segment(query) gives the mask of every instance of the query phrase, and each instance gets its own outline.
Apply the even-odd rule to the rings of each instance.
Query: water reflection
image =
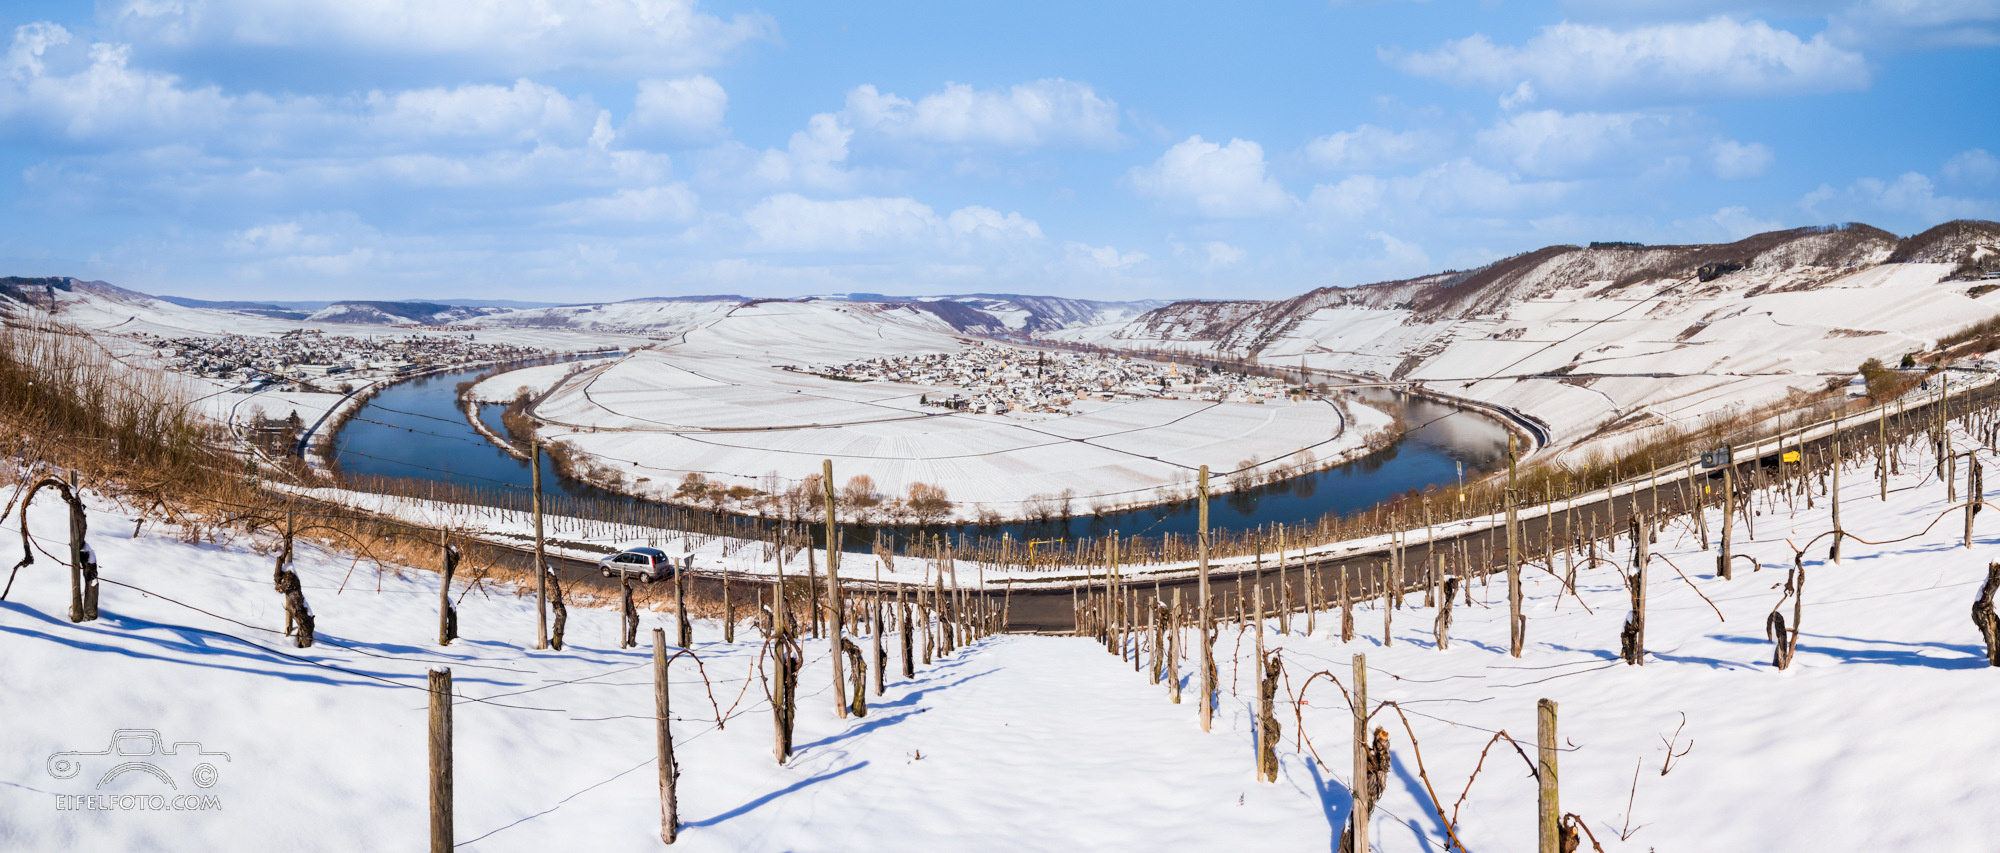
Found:
[[[1360,459],[1323,471],[1230,494],[1210,504],[1210,529],[1223,532],[1313,521],[1330,512],[1352,512],[1409,491],[1469,478],[1505,458],[1506,430],[1484,415],[1382,389],[1359,389],[1345,393],[1391,407],[1411,429],[1394,444]],[[532,480],[527,463],[496,448],[467,423],[457,405],[456,385],[483,372],[467,370],[420,378],[392,386],[375,397],[335,438],[334,448],[346,472],[456,483],[479,487],[512,486],[526,488]],[[1195,502],[1184,502],[1100,515],[982,527],[967,525],[950,529],[953,539],[1008,535],[1018,539],[1064,539],[1084,536],[1190,534],[1199,528]],[[558,475],[545,458],[542,478],[546,492],[618,501],[637,501]],[[479,416],[494,432],[502,432],[498,406],[483,406]],[[870,538],[864,530],[849,534],[849,546],[865,547]]]

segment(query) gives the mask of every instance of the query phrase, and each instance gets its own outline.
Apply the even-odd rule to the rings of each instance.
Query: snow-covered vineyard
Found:
[[[1892,441],[1886,479],[1866,430],[1844,444],[1840,468],[1784,464],[1731,515],[1676,516],[1531,553],[1521,577],[1524,641],[1512,656],[1505,574],[1438,592],[1418,583],[1400,594],[1238,621],[1233,604],[1218,608],[1213,722],[1202,731],[1198,632],[1154,627],[1192,622],[1194,603],[1160,613],[1149,585],[1127,584],[1113,598],[1141,608],[1087,621],[1081,637],[979,635],[968,607],[909,611],[960,616],[949,637],[942,623],[857,597],[845,609],[853,663],[872,659],[879,630],[888,665],[839,682],[824,627],[816,637],[804,600],[788,595],[789,654],[773,658],[767,616],[752,617],[748,586],[737,625],[696,617],[685,654],[668,663],[679,847],[694,850],[1329,849],[1351,821],[1356,766],[1375,793],[1366,821],[1371,850],[1535,850],[1541,787],[1531,768],[1553,760],[1563,823],[1603,850],[1989,849],[2000,824],[1990,709],[2000,699],[1989,566],[2000,559],[2000,515],[1972,515],[1995,463],[1996,413],[1958,408],[1941,445],[1917,422]],[[73,622],[62,541],[70,510],[47,491],[0,530],[10,540],[25,517],[36,561],[18,570],[0,613],[7,794],[0,844],[11,849],[357,849],[418,847],[429,836],[429,670],[452,670],[453,831],[466,850],[658,849],[662,827],[652,629],[664,628],[669,655],[681,645],[672,606],[643,610],[629,628],[617,608],[572,601],[562,650],[536,650],[533,590],[463,578],[442,590],[456,613],[456,641],[439,645],[439,576],[301,545],[289,565],[314,623],[310,648],[285,635],[288,596],[271,591],[275,535],[181,528],[95,492],[83,495],[89,552],[100,572],[93,620]],[[773,705],[781,658],[798,666],[790,760],[775,759]],[[1368,749],[1355,759],[1355,656],[1365,655]],[[1540,700],[1558,708],[1551,750],[1537,748]],[[836,710],[859,683],[867,716]],[[1728,534],[1733,578],[1718,577],[1716,554]],[[1629,641],[1635,600],[1643,603],[1643,629]],[[904,663],[903,623],[917,659]]]

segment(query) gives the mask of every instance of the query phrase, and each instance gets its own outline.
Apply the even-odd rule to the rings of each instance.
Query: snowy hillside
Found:
[[[1513,408],[1553,424],[1559,442],[1671,423],[1693,426],[1709,415],[1843,382],[1863,360],[1928,348],[1940,336],[2000,313],[2000,293],[1964,279],[1964,263],[1996,252],[2000,228],[1990,223],[1953,223],[1905,240],[1863,225],[1775,232],[1717,246],[1546,248],[1475,270],[1351,288],[1326,288],[1279,302],[1182,302],[1127,322],[1063,331],[1049,337],[1119,347],[1201,352],[1372,378],[1421,381],[1436,390]]]

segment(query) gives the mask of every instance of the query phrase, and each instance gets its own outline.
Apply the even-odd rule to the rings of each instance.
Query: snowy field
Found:
[[[1157,503],[1167,491],[1186,492],[1202,464],[1212,468],[1217,492],[1229,487],[1223,476],[1251,459],[1265,472],[1310,461],[1319,467],[1357,452],[1391,423],[1385,414],[1365,407],[1280,399],[1261,404],[1152,399],[1078,402],[1067,415],[950,413],[920,404],[923,397],[943,397],[954,389],[893,382],[850,382],[779,369],[779,365],[839,363],[881,355],[957,351],[965,342],[928,315],[906,309],[817,302],[750,304],[672,344],[646,350],[563,383],[534,409],[547,439],[563,441],[616,468],[629,491],[669,498],[690,472],[726,486],[745,486],[773,493],[791,487],[831,458],[838,482],[862,473],[884,494],[898,498],[919,481],[944,488],[960,519],[974,519],[983,509],[1005,518],[1022,516],[1025,499],[1075,490],[1075,512]],[[510,399],[520,386],[544,391],[558,375],[545,370],[493,376],[474,390],[481,400]]]
[[[1392,644],[1383,646],[1383,610],[1359,607],[1355,643],[1339,642],[1337,615],[1263,631],[1283,660],[1281,773],[1275,785],[1252,779],[1250,636],[1225,626],[1218,647],[1222,692],[1216,732],[1199,732],[1190,684],[1183,705],[1088,639],[1005,636],[980,643],[888,687],[864,720],[834,717],[822,642],[809,642],[795,760],[782,768],[771,760],[768,706],[755,678],[756,631],[724,645],[717,624],[699,624],[695,640],[715,701],[684,659],[673,672],[684,825],[678,847],[695,850],[1245,849],[1329,849],[1348,813],[1349,709],[1319,669],[1346,679],[1352,652],[1368,654],[1372,700],[1398,703],[1375,716],[1393,741],[1393,768],[1371,828],[1377,851],[1440,851],[1446,832],[1423,782],[1427,777],[1466,846],[1481,851],[1533,850],[1536,787],[1507,743],[1496,745],[1458,807],[1481,750],[1499,729],[1531,745],[1537,698],[1560,703],[1562,801],[1610,851],[1989,850],[2000,825],[2000,776],[1991,768],[2000,733],[1989,721],[2000,690],[1967,613],[1989,563],[2000,558],[1999,517],[1984,515],[1970,549],[1925,450],[1907,447],[1887,503],[1876,498],[1869,459],[1846,471],[1842,519],[1853,536],[1839,565],[1825,562],[1825,538],[1808,547],[1799,651],[1789,670],[1774,669],[1763,620],[1781,603],[1794,549],[1831,529],[1825,496],[1759,495],[1753,537],[1739,519],[1736,549],[1764,566],[1720,581],[1686,521],[1661,530],[1650,572],[1646,665],[1627,667],[1614,655],[1629,600],[1612,568],[1582,568],[1572,597],[1547,572],[1529,571],[1526,656],[1507,656],[1503,584],[1475,585],[1456,609],[1449,650],[1437,650],[1420,593],[1393,615]],[[528,652],[532,605],[503,588],[456,588],[463,639],[436,647],[436,575],[383,571],[310,548],[295,563],[320,626],[321,644],[299,651],[286,642],[265,540],[188,545],[98,500],[89,540],[105,570],[101,620],[77,625],[62,617],[69,593],[51,556],[23,570],[1,612],[0,713],[11,724],[0,753],[0,849],[409,849],[425,841],[425,669],[448,664],[456,677],[457,836],[469,850],[658,849],[647,650],[617,650],[615,613],[573,607],[566,652]],[[102,751],[117,729],[147,729],[227,755],[211,788],[196,788],[180,763],[169,768],[177,787],[131,772],[94,787],[101,766],[61,780],[48,771],[55,753]],[[58,810],[62,795],[179,795],[190,791],[221,798],[219,810],[130,810]],[[63,509],[46,498],[28,510],[43,549],[60,553]]]
[[[1603,424],[1697,426],[1708,416],[1780,400],[1793,390],[1820,390],[1831,380],[1845,381],[1866,358],[1879,357],[1892,364],[1903,353],[1928,349],[1938,337],[2000,313],[2000,291],[1969,298],[1964,282],[1942,282],[1951,264],[1896,263],[1880,265],[1814,285],[1819,268],[1746,271],[1703,284],[1690,281],[1655,281],[1618,287],[1608,280],[1533,295],[1500,311],[1456,320],[1424,321],[1405,308],[1325,307],[1302,317],[1256,355],[1271,366],[1420,380],[1436,391],[1517,409],[1550,423],[1557,445],[1588,437]],[[1147,336],[1176,330],[1148,330],[1136,323],[1103,325],[1060,331],[1053,337],[1116,346],[1202,351],[1216,343]]]

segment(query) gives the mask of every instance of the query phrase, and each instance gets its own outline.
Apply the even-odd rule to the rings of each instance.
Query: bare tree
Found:
[[[933,524],[942,520],[954,507],[943,487],[921,482],[913,482],[909,488],[906,504],[912,516],[921,524]]]

